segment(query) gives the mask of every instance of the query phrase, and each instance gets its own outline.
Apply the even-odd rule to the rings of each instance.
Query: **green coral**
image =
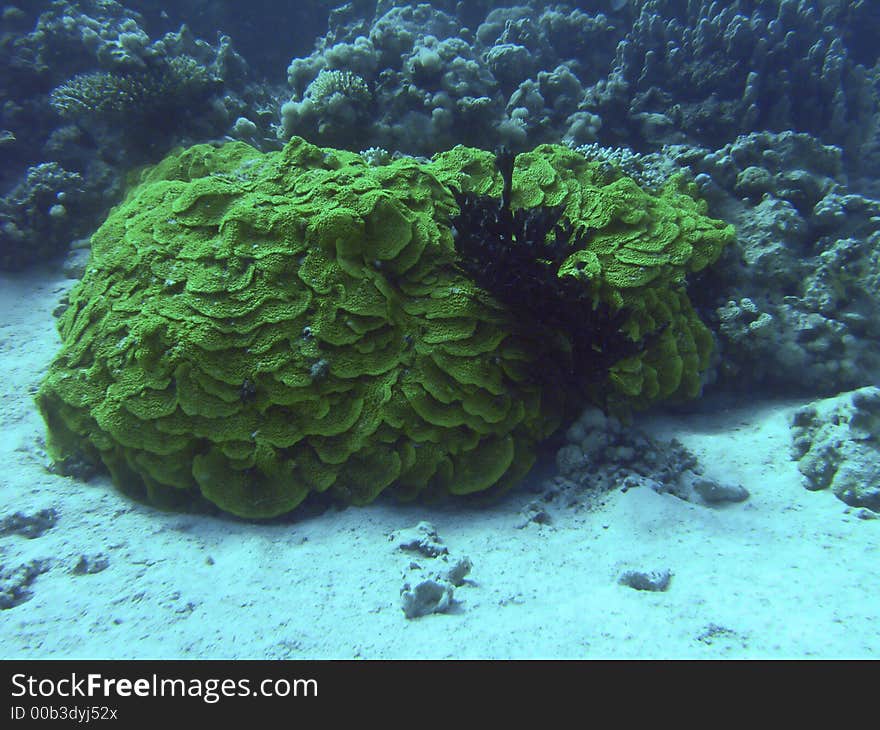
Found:
[[[496,193],[500,183],[487,153],[459,147],[426,165],[407,159],[374,168],[353,152],[322,150],[295,137],[281,152],[262,154],[243,144],[203,145],[175,154],[149,171],[93,237],[91,260],[60,321],[63,346],[37,395],[55,458],[81,457],[106,466],[119,486],[166,506],[200,495],[237,516],[266,517],[290,511],[312,493],[324,493],[348,503],[365,504],[384,491],[406,498],[437,492],[467,493],[508,487],[533,465],[536,444],[556,430],[571,403],[555,358],[546,355],[552,333],[528,331],[458,270],[449,221],[456,208],[450,185]],[[695,395],[712,341],[681,289],[684,274],[713,260],[731,231],[706,217],[699,203],[674,185],[652,197],[624,178],[604,184],[593,166],[562,147],[542,147],[517,159],[514,205],[564,205],[571,220],[594,230],[588,250],[575,253],[559,275],[578,277],[596,298],[631,310],[625,327],[634,339],[660,331],[653,345],[613,367],[605,382],[584,388],[589,398],[639,406],[660,398]]]
[[[656,194],[649,193],[620,173],[609,175],[606,165],[590,161],[575,151],[560,146],[544,145],[517,156],[513,179],[513,207],[564,206],[565,216],[578,230],[588,232],[588,246],[573,252],[561,266],[559,276],[575,277],[589,291],[595,303],[626,309],[631,313],[623,328],[633,340],[653,337],[656,341],[644,352],[624,359],[612,366],[607,382],[587,385],[590,400],[619,413],[635,407],[643,408],[658,400],[692,398],[700,393],[700,373],[707,368],[714,343],[711,334],[694,311],[684,290],[686,276],[714,262],[733,237],[733,227],[706,215],[707,206],[681,176],[674,177]],[[442,182],[474,193],[501,196],[502,181],[496,173],[492,154],[459,147],[435,157],[433,169]]]

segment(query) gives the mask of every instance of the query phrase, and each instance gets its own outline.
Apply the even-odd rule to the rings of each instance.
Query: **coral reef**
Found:
[[[503,143],[519,148],[547,141],[579,145],[594,142],[656,151],[662,144],[688,142],[716,148],[756,129],[779,131],[790,129],[814,135],[824,143],[843,146],[850,171],[870,174],[878,162],[880,122],[876,84],[878,57],[868,29],[880,30],[880,19],[861,3],[818,3],[807,0],[740,0],[726,4],[677,0],[641,0],[629,3],[587,3],[585,8],[540,3],[491,9],[484,17],[475,6],[464,24],[462,7],[378,3],[373,18],[358,12],[340,15],[309,56],[294,58],[287,71],[293,99],[282,106],[281,138],[299,134],[320,143],[347,138],[355,149],[374,145],[427,155],[457,142],[492,148]],[[366,125],[346,117],[330,121],[319,134],[308,114],[294,113],[318,72],[329,69],[358,75],[370,90],[376,112]]]
[[[616,165],[642,184],[658,188],[671,173],[663,146],[673,144],[720,150],[753,130],[792,130],[840,147],[842,168],[851,192],[877,195],[871,172],[880,165],[880,130],[877,84],[880,65],[872,39],[880,30],[880,16],[865,3],[798,0],[739,0],[727,4],[689,0],[634,0],[627,2],[531,3],[498,8],[493,3],[354,1],[335,8],[320,0],[273,12],[273,26],[284,42],[257,41],[262,0],[247,9],[192,0],[161,11],[152,3],[87,0],[48,0],[20,10],[11,6],[3,13],[0,49],[0,85],[7,97],[0,140],[0,192],[23,183],[26,169],[50,161],[82,176],[89,204],[68,213],[82,229],[121,194],[122,175],[134,166],[155,161],[172,147],[229,136],[266,150],[297,134],[314,143],[355,150],[374,148],[427,156],[461,143],[492,150],[502,143],[521,151],[545,142],[590,147],[586,154],[595,159],[618,147]],[[769,185],[760,161],[740,170],[736,193],[756,199]],[[285,92],[267,81],[286,47],[289,61]],[[639,176],[633,152],[657,154]],[[248,63],[233,48],[229,33],[248,50]],[[221,31],[213,44],[202,40],[208,29]],[[248,75],[251,63],[264,74],[262,81]],[[728,298],[766,299],[755,291]],[[321,32],[326,29],[308,52],[309,34]],[[12,257],[28,262],[26,247]],[[27,236],[37,239],[40,232],[22,229]],[[178,23],[192,18],[193,30]]]
[[[572,406],[563,359],[548,354],[573,348],[565,333],[528,326],[465,275],[457,261],[451,222],[463,192],[497,196],[506,187],[490,153],[459,147],[424,165],[407,158],[374,167],[354,153],[317,148],[296,137],[280,152],[263,154],[246,145],[198,146],[168,158],[149,172],[94,236],[91,261],[59,322],[64,344],[38,395],[54,456],[103,463],[121,487],[167,505],[199,495],[234,514],[260,518],[290,511],[311,493],[361,505],[385,490],[403,498],[438,492],[464,494],[509,486],[531,468],[537,443],[551,434]],[[595,302],[627,312],[619,327],[631,339],[648,345],[610,365],[603,381],[585,383],[583,397],[615,408],[642,407],[659,399],[697,396],[712,340],[687,301],[685,276],[710,264],[732,236],[730,227],[705,216],[705,208],[676,180],[653,196],[624,176],[611,177],[565,147],[545,146],[517,157],[509,193],[512,207],[561,206],[572,227],[590,231],[583,248],[572,248],[557,273],[580,283]]]
[[[69,244],[72,236],[81,235],[86,232],[87,223],[70,212],[90,208],[84,194],[82,177],[77,173],[66,170],[56,162],[46,162],[28,168],[22,181],[0,199],[0,270],[20,270],[33,261],[48,260],[63,252]]]
[[[706,279],[692,288],[692,295],[720,336],[721,379],[727,388],[827,395],[873,382],[880,371],[880,253],[880,201],[849,191],[839,148],[820,144],[807,134],[763,132],[746,135],[716,151],[681,146],[670,153],[691,169],[714,213],[736,224],[737,239]],[[724,298],[714,301],[700,292],[713,292]]]
[[[834,0],[633,0],[626,2],[527,3],[498,8],[496,3],[366,1],[304,3],[278,14],[277,28],[302,27],[303,34],[260,48],[245,8],[192,0],[161,10],[151,3],[108,0],[48,0],[6,7],[0,16],[0,90],[3,94],[0,146],[0,269],[21,269],[78,247],[63,270],[88,277],[86,238],[124,191],[126,176],[180,145],[234,138],[266,153],[294,138],[362,153],[343,163],[371,168],[363,179],[390,179],[408,165],[430,176],[451,198],[432,197],[431,230],[470,298],[517,325],[556,358],[548,374],[539,359],[519,369],[559,379],[553,387],[616,413],[667,399],[691,398],[709,383],[717,389],[821,396],[874,383],[880,368],[880,182],[880,116],[878,112],[880,15],[872,3]],[[522,151],[505,182],[490,153],[455,150],[457,144]],[[304,370],[316,384],[334,377],[332,361],[320,354]],[[94,467],[70,453],[56,468],[84,475]],[[260,384],[247,375],[238,385],[243,398],[261,400]],[[208,168],[180,174],[180,184],[219,178]],[[735,223],[738,234],[731,246],[729,229],[707,224],[706,214]],[[286,64],[286,88],[268,83],[270,73],[281,77]],[[406,155],[437,155],[432,165]],[[239,37],[248,49],[248,62],[240,54]],[[251,75],[252,58],[265,79]],[[65,322],[86,306],[79,300]],[[693,201],[695,188],[708,206]]]
[[[582,106],[586,84],[593,83],[613,55],[614,45],[623,33],[602,13],[591,14],[561,6],[496,8],[479,18],[476,8],[469,9],[474,30],[463,28],[455,14],[465,12],[461,5],[446,10],[426,4],[396,6],[390,3],[378,3],[375,16],[367,22],[361,14],[335,23],[309,56],[294,58],[287,71],[291,97],[282,103],[279,136],[284,140],[295,134],[325,145],[343,139],[350,150],[376,146],[427,155],[459,143],[490,148],[504,142],[519,149],[545,141],[566,141],[580,145],[594,140],[601,120]],[[320,115],[324,100],[308,90],[320,72],[352,73],[367,87],[372,114],[367,117],[338,114]],[[356,102],[363,105],[368,95],[358,90]]]
[[[322,69],[305,90],[302,101],[290,101],[282,107],[283,127],[282,136],[289,139],[293,134],[293,130],[300,130],[300,134],[327,144],[343,145],[350,129],[367,124],[372,105],[372,96],[366,82],[359,76],[349,71]]]
[[[293,59],[287,76],[296,100],[321,69],[351,70],[366,81],[374,111],[368,124],[331,117],[329,133],[356,148],[375,146],[425,154],[459,141],[490,149],[504,143],[516,149],[542,141],[561,141],[656,191],[682,166],[690,167],[715,216],[734,221],[741,236],[712,274],[697,283],[693,297],[701,314],[714,322],[723,348],[718,386],[737,389],[784,389],[798,393],[827,394],[872,382],[880,368],[877,296],[877,170],[880,166],[880,59],[871,38],[880,32],[880,14],[867,3],[813,2],[806,0],[738,0],[729,4],[675,0],[640,0],[612,5],[585,2],[577,8],[539,4],[471,11],[466,27],[451,21],[463,12],[450,4],[402,8],[380,2],[374,17],[343,18],[308,57]],[[294,132],[296,125],[281,125],[282,138]],[[303,124],[300,132],[313,135],[313,125]]]
[[[689,140],[715,146],[754,129],[778,131],[790,129],[814,134],[827,143],[843,145],[855,164],[861,163],[861,149],[876,131],[877,98],[865,61],[871,66],[877,62],[876,47],[872,56],[857,63],[833,26],[842,9],[805,1],[708,3],[676,0],[648,0],[638,3],[640,11],[625,39],[619,44],[614,65],[607,78],[590,91],[590,105],[603,118],[625,112],[629,123],[625,131],[630,145],[635,133],[656,144],[658,123],[674,137],[685,134]],[[620,141],[605,134],[600,141]],[[622,128],[619,124],[613,128],[615,135]]]
[[[311,0],[279,6],[277,0],[250,0],[246,3],[230,3],[213,0],[177,0],[172,4],[158,4],[153,0],[125,0],[125,6],[137,11],[143,20],[141,24],[145,31],[154,36],[178,28],[181,21],[186,22],[196,37],[211,38],[219,32],[234,37],[236,51],[245,58],[250,69],[266,77],[273,76],[288,63],[292,52],[308,53],[314,44],[314,39],[322,34],[340,13],[359,11],[374,0],[352,0],[342,5],[330,0]],[[267,42],[267,24],[271,24],[271,38],[280,42]]]
[[[880,388],[869,386],[814,403],[797,410],[792,417],[792,451],[807,488],[811,490],[830,488],[839,499],[852,506],[863,507],[880,512],[880,415]]]
[[[186,25],[153,41],[142,28],[142,16],[113,0],[72,2],[58,1],[49,4],[49,9],[41,13],[31,31],[10,36],[2,51],[4,63],[0,81],[10,98],[4,108],[7,126],[29,147],[37,147],[57,124],[57,113],[82,125],[95,143],[115,149],[117,156],[145,145],[152,151],[161,145],[160,131],[173,138],[173,134],[216,134],[224,130],[231,112],[242,113],[249,103],[242,96],[247,70],[243,60],[233,51],[229,37],[222,35],[215,46],[193,36]],[[142,124],[152,124],[153,139],[148,142]]]
[[[222,82],[190,56],[180,56],[152,64],[149,70],[142,73],[121,75],[107,71],[96,71],[79,74],[54,89],[50,96],[50,104],[60,115],[88,129],[108,125],[125,125],[136,128],[151,125],[153,130],[160,127],[187,105],[206,103],[209,96]]]
[[[27,12],[4,13],[0,61],[0,89],[3,93],[4,142],[0,146],[0,190],[5,196],[0,202],[0,267],[13,270],[58,256],[72,240],[93,231],[97,221],[121,195],[124,177],[135,167],[156,160],[176,144],[224,135],[242,114],[256,117],[261,90],[248,82],[247,67],[223,35],[214,46],[194,36],[185,25],[154,40],[145,32],[141,15],[113,0],[58,1],[44,3],[45,10],[33,19]],[[45,170],[60,170],[69,177],[76,176],[76,196],[60,183],[58,172],[46,177]],[[51,188],[64,199],[45,205],[43,192]],[[63,220],[46,216],[57,203],[64,211]]]

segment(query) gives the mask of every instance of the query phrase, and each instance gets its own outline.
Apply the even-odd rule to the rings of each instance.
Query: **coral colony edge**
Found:
[[[320,148],[294,136],[280,151],[261,152],[242,142],[189,147],[147,170],[93,236],[90,260],[59,321],[62,345],[36,397],[49,431],[49,449],[63,471],[106,468],[119,488],[161,506],[175,507],[203,499],[238,517],[263,518],[288,513],[314,493],[348,504],[366,504],[384,492],[401,498],[499,491],[516,484],[533,466],[538,445],[591,404],[618,416],[664,401],[697,397],[714,343],[687,296],[687,276],[712,264],[733,237],[733,226],[707,216],[705,204],[679,175],[650,191],[622,173],[563,146],[545,144],[516,156],[459,146],[425,161],[404,157],[379,165],[352,151]]]

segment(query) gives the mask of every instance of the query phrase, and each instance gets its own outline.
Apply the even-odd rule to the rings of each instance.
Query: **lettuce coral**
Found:
[[[591,402],[616,412],[645,407],[658,400],[693,398],[701,389],[700,373],[707,368],[713,347],[712,335],[694,311],[685,292],[686,276],[714,262],[734,234],[733,227],[706,215],[706,205],[682,176],[673,177],[655,195],[641,189],[633,180],[563,146],[541,145],[531,152],[518,155],[513,175],[512,207],[517,208],[560,207],[568,226],[578,233],[573,237],[575,245],[558,268],[559,290],[571,290],[572,280],[584,289],[584,299],[592,299],[593,306],[629,312],[622,329],[634,341],[646,340],[651,344],[642,351],[618,359],[600,382],[582,382]],[[436,157],[434,167],[440,181],[467,192],[502,197],[504,177],[495,173],[493,154],[459,147]],[[589,351],[590,343],[575,343],[574,353]]]
[[[90,262],[59,323],[63,344],[38,394],[53,456],[104,464],[120,487],[165,506],[201,497],[238,516],[269,517],[290,511],[312,493],[323,493],[346,503],[365,504],[385,490],[404,498],[436,492],[463,494],[507,487],[522,477],[534,463],[535,445],[559,427],[571,402],[558,358],[548,355],[560,335],[525,326],[457,267],[450,221],[457,210],[452,188],[496,193],[500,182],[489,153],[460,147],[424,165],[410,158],[372,167],[354,153],[321,149],[295,137],[282,151],[262,154],[242,143],[197,146],[173,155],[149,171],[94,235]],[[661,397],[695,396],[712,341],[683,294],[684,275],[713,261],[732,231],[705,216],[702,206],[680,188],[649,196],[627,179],[601,180],[595,166],[564,148],[544,147],[518,157],[513,190],[514,206],[563,205],[572,224],[589,228],[588,247],[574,252],[558,274],[579,278],[595,300],[630,312],[622,328],[635,340],[656,332],[651,346],[613,365],[603,382],[585,385],[585,397],[611,404],[641,406]]]

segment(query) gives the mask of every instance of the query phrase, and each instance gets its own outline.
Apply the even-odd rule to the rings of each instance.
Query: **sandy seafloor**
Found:
[[[58,522],[39,537],[0,535],[0,574],[40,560],[44,571],[29,585],[30,599],[0,612],[0,658],[629,658],[880,657],[880,520],[864,519],[828,492],[807,492],[790,457],[789,413],[801,403],[744,403],[734,408],[709,408],[701,415],[652,416],[638,422],[656,438],[677,438],[700,458],[707,477],[744,484],[752,495],[746,502],[711,509],[642,487],[585,497],[581,505],[554,514],[552,523],[521,526],[523,506],[536,497],[527,484],[488,507],[379,504],[326,512],[268,525],[202,515],[164,513],[126,498],[103,477],[84,483],[47,472],[43,424],[32,397],[59,342],[52,312],[70,282],[56,270],[0,278],[0,457],[0,517],[54,508]],[[399,605],[403,571],[409,561],[392,540],[394,532],[430,520],[453,556],[468,556],[474,564],[467,582],[456,590],[452,611],[407,621]],[[626,569],[672,571],[673,578],[666,592],[636,591],[617,582]],[[103,558],[107,569],[84,574],[74,571],[83,556],[93,565]]]

